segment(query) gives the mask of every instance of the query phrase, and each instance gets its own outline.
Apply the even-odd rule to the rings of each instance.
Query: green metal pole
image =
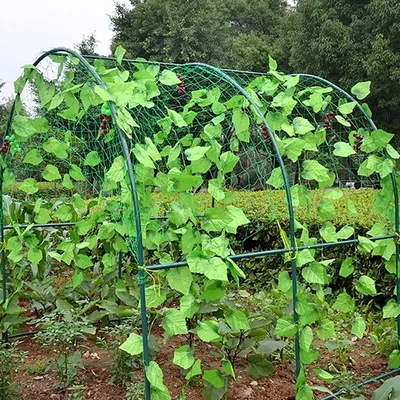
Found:
[[[1,251],[1,262],[2,284],[2,299],[3,305],[6,301],[7,297],[7,282],[6,263],[4,245],[4,226],[3,203],[3,167],[0,163],[0,240],[3,247],[3,251]]]

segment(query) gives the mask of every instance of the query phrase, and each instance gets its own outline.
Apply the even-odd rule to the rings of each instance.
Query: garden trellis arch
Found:
[[[148,240],[147,226],[160,220],[169,222],[168,213],[153,215],[144,210],[146,187],[168,190],[161,187],[162,183],[149,183],[145,176],[139,177],[141,192],[137,190],[138,171],[144,175],[149,170],[142,168],[134,171],[138,161],[146,167],[160,161],[159,172],[168,176],[178,160],[191,166],[200,159],[186,151],[199,146],[192,145],[201,137],[208,144],[218,143],[221,148],[239,159],[231,169],[221,172],[219,155],[206,161],[213,166],[197,165],[197,172],[189,171],[187,178],[204,176],[200,185],[180,181],[178,177],[168,178],[168,186],[184,187],[176,193],[197,193],[201,184],[212,192],[211,209],[224,199],[226,182],[248,190],[257,184],[264,189],[284,189],[289,237],[281,230],[283,245],[278,249],[266,249],[221,257],[217,254],[212,258],[228,262],[287,253],[291,272],[294,326],[299,325],[298,304],[298,254],[303,251],[358,244],[358,238],[301,244],[296,236],[296,215],[290,186],[306,181],[310,189],[316,188],[315,180],[300,172],[305,162],[314,167],[316,159],[312,149],[326,144],[313,142],[316,138],[304,131],[304,116],[323,115],[326,111],[302,104],[293,105],[291,99],[302,90],[314,94],[328,93],[332,97],[324,102],[326,110],[339,104],[342,98],[353,105],[354,113],[343,113],[348,125],[338,120],[333,141],[329,142],[329,131],[323,160],[333,160],[334,177],[317,179],[320,188],[343,184],[340,172],[346,169],[341,162],[335,162],[333,146],[354,128],[372,132],[378,130],[363,107],[351,96],[328,81],[310,75],[286,76],[277,73],[273,63],[270,74],[277,82],[262,81],[265,75],[242,71],[223,70],[204,64],[192,63],[183,65],[123,59],[81,55],[67,48],[56,48],[40,56],[32,66],[27,66],[22,80],[17,85],[17,98],[12,109],[5,135],[10,136],[15,132],[22,145],[28,142],[34,132],[26,133],[21,125],[29,119],[20,113],[20,93],[28,80],[46,88],[46,79],[39,77],[36,67],[49,60],[67,69],[58,75],[51,98],[46,104],[44,89],[38,88],[41,108],[33,112],[45,115],[50,126],[46,135],[61,134],[56,143],[49,138],[45,143],[46,152],[57,158],[62,150],[68,154],[63,160],[69,166],[57,165],[57,172],[47,164],[43,178],[51,182],[63,179],[60,173],[64,173],[64,186],[68,186],[71,196],[77,194],[82,198],[87,191],[111,204],[108,211],[113,224],[120,225],[118,233],[127,240],[129,250],[125,256],[138,267],[144,362],[149,366],[146,296],[146,283],[148,278],[161,271],[190,266],[186,253],[179,253],[176,260],[169,262],[165,255],[155,264],[153,244],[147,246],[142,242]],[[396,176],[393,170],[389,173],[393,197],[393,229],[385,234],[370,237],[368,241],[396,240],[395,255],[396,277],[398,276],[399,246],[396,239],[399,232],[399,215]],[[93,130],[102,102],[109,104],[110,117],[106,131],[114,131],[114,136],[97,150],[96,162],[92,162],[90,147],[100,140]],[[17,220],[7,225],[2,214],[1,239],[5,244],[6,232],[24,229],[41,229],[54,226],[76,226],[81,215],[76,214],[72,221],[49,223],[21,223]],[[309,135],[298,156],[289,153],[281,142],[297,135]],[[31,171],[13,171],[16,178],[23,177],[27,194],[32,195],[38,191],[34,181],[26,182],[40,163],[35,158]],[[141,89],[149,95],[144,99],[124,100],[124,91],[132,73],[133,79],[131,90]],[[140,153],[135,145],[160,132],[157,152],[154,156],[154,143],[148,145],[146,154]],[[175,160],[165,162],[159,157],[164,142],[180,152]],[[295,334],[296,377],[300,375],[302,369],[299,327]],[[11,296],[6,284],[7,270],[6,253],[2,251],[3,303]],[[275,125],[283,126],[281,115],[292,123],[296,117],[299,127],[286,125],[285,138],[280,135]],[[79,249],[76,261],[79,269],[91,268],[84,256]],[[182,77],[186,87],[179,84],[167,73],[161,78],[163,71],[171,71]],[[290,92],[291,96],[268,99],[278,88]],[[11,172],[7,162],[14,156],[4,156],[1,176]],[[186,100],[180,100],[189,94],[192,96],[194,112],[184,108]],[[354,155],[356,167],[366,160],[367,155]],[[390,156],[383,145],[375,150],[389,160]],[[378,174],[374,171],[368,177],[366,185],[372,185]],[[68,114],[74,106],[79,93],[80,99],[76,115]],[[199,224],[206,233],[216,232],[196,220],[193,225]],[[228,224],[222,235],[235,232],[239,225],[232,228]],[[150,382],[146,378],[146,399],[150,399]],[[71,149],[75,145],[84,147],[81,155]],[[322,121],[315,117],[312,121],[314,131]],[[400,303],[399,280],[396,279],[397,303]],[[349,172],[345,177],[355,180],[359,178],[354,172]],[[125,199],[117,205],[112,199],[116,195]],[[122,278],[122,265],[120,261],[118,268],[118,278]],[[122,155],[124,161],[116,166],[116,159]],[[217,120],[224,113],[229,114],[227,119]],[[81,108],[87,113],[88,118],[79,114]],[[64,149],[59,143],[65,141],[69,149]],[[58,212],[60,219],[69,211]],[[112,251],[115,263],[118,250]],[[146,262],[145,251],[149,254],[150,262]],[[292,140],[290,147],[300,144]],[[90,88],[98,85],[97,93]],[[132,116],[141,128],[131,121]],[[280,116],[276,109],[284,110]],[[189,145],[182,144],[185,137]],[[84,279],[81,272],[77,280]],[[398,330],[400,334],[400,322],[398,317]],[[314,174],[311,167],[308,176]],[[210,180],[216,186],[211,189]],[[104,269],[109,265],[102,261]],[[83,100],[82,90],[87,94]],[[266,134],[261,134],[260,125]],[[63,136],[66,129],[70,134]],[[121,169],[125,175],[120,177]]]

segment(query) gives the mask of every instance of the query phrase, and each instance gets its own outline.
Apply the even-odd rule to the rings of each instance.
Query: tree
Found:
[[[126,48],[129,56],[180,63],[185,62],[205,62],[224,67],[258,70],[264,70],[268,64],[268,54],[280,54],[275,44],[280,36],[280,28],[286,15],[287,1],[279,0],[230,0],[199,0],[195,2],[187,0],[152,0],[144,1],[131,0],[131,8],[117,3],[114,14],[111,18],[114,33],[113,48],[120,44]]]
[[[98,41],[96,37],[95,32],[88,36],[84,35],[80,43],[76,44],[75,45],[75,49],[76,48],[78,52],[84,55],[99,55],[96,51]]]

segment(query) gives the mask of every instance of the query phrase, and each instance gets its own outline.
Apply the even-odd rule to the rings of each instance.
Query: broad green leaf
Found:
[[[307,133],[315,130],[315,127],[306,119],[302,117],[295,117],[293,121],[293,125],[296,133],[300,135],[304,135]]]
[[[107,177],[110,181],[118,183],[123,181],[126,173],[126,166],[125,161],[123,156],[119,156],[114,159],[112,166],[106,174]]]
[[[176,125],[178,127],[186,127],[187,125],[187,124],[181,114],[180,114],[173,110],[169,109],[167,109],[169,118],[171,119],[175,126]]]
[[[324,340],[330,339],[335,337],[336,336],[335,331],[335,326],[334,322],[328,319],[322,319],[316,329],[316,333],[319,339]]]
[[[317,262],[312,262],[308,267],[304,267],[302,270],[302,275],[305,280],[309,283],[315,283],[324,285],[328,283],[328,277],[325,266]]]
[[[278,167],[274,169],[273,170],[271,174],[271,175],[267,181],[267,184],[270,185],[276,189],[283,187],[284,183],[281,167]]]
[[[234,109],[233,114],[232,121],[235,128],[235,132],[238,139],[241,141],[248,143],[250,138],[250,134],[249,129],[250,125],[250,121],[249,117],[246,112],[243,112],[242,109]]]
[[[339,273],[339,275],[346,278],[352,274],[354,270],[353,262],[353,258],[349,257],[342,262],[341,267]]]
[[[168,271],[167,276],[167,280],[171,288],[180,292],[184,294],[189,294],[190,288],[193,280],[192,275],[188,267],[183,267],[181,268],[173,268]]]
[[[161,325],[165,330],[169,336],[180,334],[188,334],[185,318],[183,314],[180,310],[174,309],[170,309],[166,311]]]
[[[86,179],[82,172],[81,168],[76,165],[72,164],[70,169],[69,172],[69,176],[76,181],[86,181]]]
[[[310,326],[305,326],[307,327],[304,327],[300,335],[300,347],[303,351],[307,352],[310,351],[313,341],[313,334],[312,330]]]
[[[356,336],[361,340],[364,335],[366,327],[366,323],[364,319],[360,316],[357,316],[353,321],[351,331],[352,334]]]
[[[119,350],[120,349],[126,352],[131,355],[138,355],[142,353],[143,349],[143,338],[135,333],[131,333],[128,338],[123,344],[119,346]]]
[[[187,374],[186,376],[186,380],[190,380],[192,377],[197,376],[202,374],[201,365],[201,360],[198,359],[194,364],[191,369]]]
[[[265,356],[261,354],[253,354],[248,357],[248,371],[250,375],[253,379],[258,379],[269,375],[273,372],[274,368],[272,363],[266,360]]]
[[[43,259],[43,255],[42,251],[38,248],[32,248],[28,250],[27,256],[28,260],[32,262],[34,266],[35,265],[38,265],[41,260]]]
[[[332,200],[325,198],[320,201],[318,208],[318,214],[323,220],[327,220],[332,219],[336,217],[336,211],[335,206]]]
[[[351,127],[351,123],[341,116],[340,115],[336,115],[335,118],[337,122],[346,127]]]
[[[96,166],[101,163],[101,159],[97,151],[91,151],[91,152],[87,154],[84,163],[84,165],[91,166]]]
[[[318,378],[327,382],[331,382],[335,377],[333,375],[326,371],[321,369],[313,369],[314,372]]]
[[[33,194],[39,191],[38,185],[36,180],[32,178],[26,178],[19,187],[21,191],[23,191],[28,194]]]
[[[396,349],[392,351],[392,352],[389,356],[389,360],[388,369],[396,369],[400,367],[400,350]],[[398,388],[400,394],[400,382]],[[395,397],[398,398],[398,396]]]
[[[216,369],[213,369],[209,370],[205,370],[203,374],[203,380],[209,383],[213,386],[217,388],[223,388],[225,385],[225,380],[220,370]]]
[[[226,374],[230,376],[232,376],[233,379],[236,379],[234,369],[232,364],[229,360],[223,359],[222,362],[223,369]]]
[[[184,369],[188,369],[191,368],[195,361],[194,356],[194,349],[188,345],[185,345],[175,349],[174,354],[173,363]]]
[[[228,325],[234,330],[247,330],[251,329],[249,324],[248,319],[245,313],[234,308],[229,308],[229,310],[227,314],[225,314],[225,319]]]
[[[356,96],[356,97],[358,100],[362,100],[367,97],[370,93],[371,81],[368,81],[364,82],[360,82],[355,85],[351,88],[351,93]]]
[[[351,114],[356,106],[357,104],[357,102],[346,102],[348,103],[344,103],[340,105],[339,105],[338,109],[340,113],[341,113],[344,115]]]
[[[126,51],[120,44],[116,49],[114,54],[116,58],[117,63],[120,65],[121,65],[123,58],[126,52]]]
[[[180,80],[174,72],[166,69],[164,69],[160,75],[159,80],[162,84],[170,86],[173,86],[178,84],[181,82]]]
[[[196,333],[202,341],[207,342],[212,342],[220,340],[221,336],[218,332],[218,324],[214,321],[209,320],[202,322],[200,321],[196,330]]]
[[[343,293],[339,294],[335,302],[332,306],[333,309],[345,313],[349,313],[354,311],[355,309],[355,300],[351,296],[346,293]]]
[[[61,179],[61,176],[57,167],[51,164],[48,164],[42,173],[43,178],[48,181],[52,181],[56,180]]]
[[[298,328],[297,327],[292,316],[287,316],[287,315],[278,319],[276,327],[274,334],[280,336],[285,337],[294,336],[296,333]]]
[[[383,307],[383,318],[397,318],[400,314],[400,304],[397,304],[396,300],[390,299],[387,304]]]
[[[221,164],[221,169],[223,173],[227,173],[232,172],[234,168],[240,159],[240,158],[233,153],[229,151],[221,154],[220,158]]]
[[[357,283],[355,285],[355,289],[360,293],[366,295],[375,295],[377,294],[375,285],[375,281],[369,277],[365,275],[362,275],[359,279]]]
[[[334,155],[340,157],[348,157],[351,155],[356,154],[355,150],[353,148],[349,143],[342,142],[338,142],[334,144],[334,148],[335,148],[333,152]]]
[[[35,166],[39,165],[42,161],[43,163],[43,159],[38,149],[33,149],[26,154],[23,161],[24,163],[31,164]]]
[[[318,182],[323,182],[329,180],[330,176],[329,175],[329,170],[318,162],[319,161],[313,160],[305,160],[303,163],[302,174],[301,174],[304,179],[309,180],[315,180]]]

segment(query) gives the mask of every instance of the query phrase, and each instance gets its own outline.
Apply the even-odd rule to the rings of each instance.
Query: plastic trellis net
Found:
[[[3,217],[3,300],[15,306],[20,298],[29,299],[26,307],[40,315],[60,307],[60,298],[84,313],[91,322],[138,316],[141,308],[142,323],[128,347],[131,354],[140,354],[142,342],[146,366],[150,364],[146,325],[159,319],[167,337],[188,333],[188,319],[199,323],[193,328],[205,342],[214,331],[214,340],[221,338],[216,316],[203,304],[221,301],[231,281],[243,279],[244,260],[274,255],[274,263],[289,263],[279,274],[279,288],[293,305],[292,311],[277,320],[275,335],[282,338],[294,336],[298,390],[310,395],[303,371],[320,355],[312,348],[311,327],[319,329],[328,319],[316,307],[326,297],[322,289],[329,285],[329,272],[342,267],[339,260],[331,260],[323,250],[342,241],[354,252],[369,252],[382,257],[392,271],[398,267],[398,246],[394,240],[398,227],[397,191],[393,173],[398,153],[389,143],[393,135],[376,129],[369,117],[369,109],[333,85],[314,76],[279,74],[272,59],[269,73],[264,75],[238,71],[224,71],[202,64],[175,65],[122,59],[123,51],[116,58],[84,57],[63,48],[45,54],[34,65],[25,66],[23,77],[16,82],[17,97],[7,129],[2,159]],[[354,228],[358,211],[355,199],[375,196],[370,218],[372,228],[366,237],[359,237]],[[4,307],[12,315],[1,331],[14,334],[25,320],[23,307]],[[248,317],[231,306],[220,311],[228,321],[241,316],[238,330],[248,328]],[[164,385],[149,378],[146,382],[146,399],[152,393],[168,391]],[[376,294],[368,276],[354,286],[360,294]],[[331,298],[334,309],[354,307],[354,297]],[[256,240],[268,225],[278,233],[279,240]],[[367,83],[354,87],[354,95],[361,100],[370,92]],[[180,309],[163,307],[173,299]],[[348,186],[364,188],[355,194]],[[348,270],[353,259],[344,260]],[[139,280],[132,279],[139,270]]]

